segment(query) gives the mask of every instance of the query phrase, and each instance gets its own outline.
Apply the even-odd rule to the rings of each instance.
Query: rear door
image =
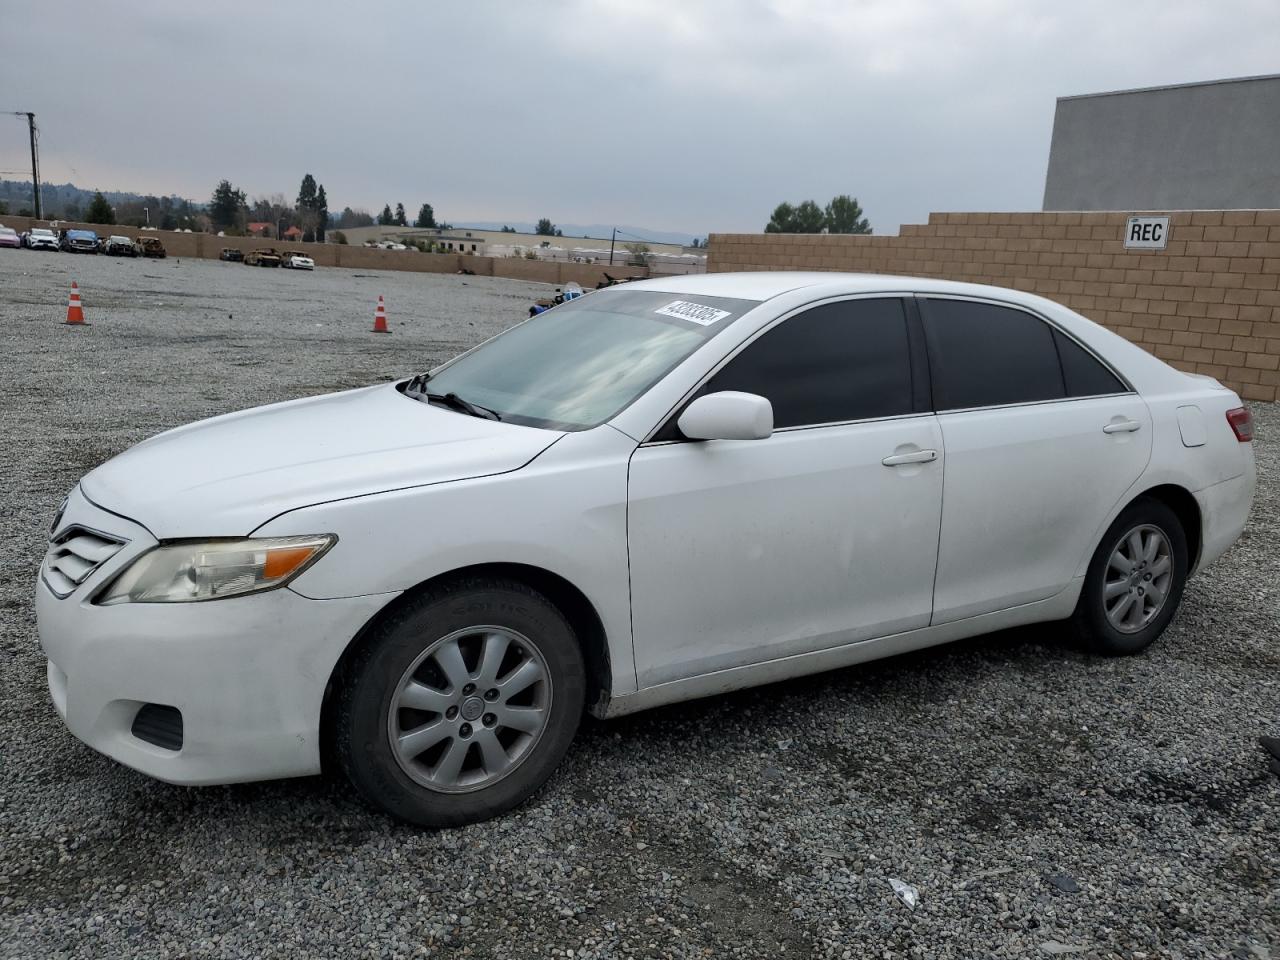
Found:
[[[939,624],[1051,597],[1068,586],[1082,558],[1094,548],[1100,524],[1145,469],[1152,444],[1151,418],[1145,403],[1100,359],[1042,317],[1004,303],[944,297],[921,297],[918,301],[923,316],[935,404],[943,436],[946,460],[933,623]]]

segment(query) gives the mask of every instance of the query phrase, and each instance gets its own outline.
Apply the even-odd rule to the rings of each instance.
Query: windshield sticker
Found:
[[[709,326],[731,315],[731,311],[727,311],[696,303],[677,300],[658,308],[655,313],[680,319],[704,326]]]

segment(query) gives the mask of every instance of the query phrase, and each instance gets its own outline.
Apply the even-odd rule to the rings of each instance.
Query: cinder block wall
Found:
[[[261,238],[219,237],[211,234],[170,231],[143,231],[135,227],[98,225],[60,221],[56,229],[86,229],[95,231],[99,236],[120,235],[135,239],[143,235],[156,237],[164,244],[168,256],[217,259],[222,248],[234,248],[243,252],[266,247],[301,251],[313,258],[317,266],[436,273],[456,273],[465,268],[480,276],[520,279],[560,285],[575,281],[585,288],[594,288],[607,272],[615,277],[646,277],[650,275],[649,267],[591,264],[518,258],[496,258],[457,254],[426,254],[413,251],[392,251],[355,245],[300,243]],[[0,218],[0,223],[22,232],[33,226],[49,226],[48,221],[5,215]]]
[[[898,236],[711,234],[707,271],[770,270],[827,270],[924,276],[1012,287],[1049,297],[1108,327],[1181,369],[1213,376],[1250,400],[1275,401],[1280,387],[1280,210],[1151,212],[1171,216],[1170,238],[1165,250],[1126,250],[1122,234],[1129,212],[1083,213],[932,213],[928,225],[904,225]]]

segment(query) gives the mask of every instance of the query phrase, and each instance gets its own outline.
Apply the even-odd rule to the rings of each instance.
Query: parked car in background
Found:
[[[313,270],[315,266],[313,258],[299,251],[286,251],[281,254],[281,266],[292,269]]]
[[[244,255],[243,263],[250,266],[277,267],[281,266],[281,258],[279,254],[274,248],[267,247],[250,251]]]
[[[244,254],[241,250],[234,248],[223,248],[220,252],[219,259],[223,261],[234,262],[240,262],[244,260]]]
[[[109,255],[118,256],[138,257],[140,252],[138,247],[131,238],[120,235],[111,235],[103,242],[103,252]]]
[[[7,247],[20,248],[22,244],[17,231],[12,228],[0,226],[0,247]]]
[[[58,236],[53,230],[46,228],[33,227],[22,235],[24,245],[29,249],[36,249],[57,251],[59,247]]]
[[[148,258],[157,258],[161,259],[165,258],[167,254],[162,242],[159,238],[148,236],[140,236],[137,242],[142,256]]]
[[[99,239],[95,231],[76,229],[68,229],[63,232],[60,241],[60,248],[66,252],[95,254],[99,252]]]
[[[72,732],[99,751],[166,782],[197,785],[314,774],[328,755],[368,800],[403,819],[435,826],[463,824],[507,811],[539,789],[564,757],[585,709],[603,718],[885,657],[1020,625],[1068,620],[1083,644],[1102,655],[1136,654],[1157,640],[1175,614],[1187,579],[1222,555],[1243,531],[1255,487],[1251,416],[1237,395],[1209,377],[1186,374],[1060,304],[1017,290],[926,279],[800,272],[698,275],[628,283],[569,300],[412,379],[217,417],[152,438],[91,471],[55,515],[34,603],[52,700]]]

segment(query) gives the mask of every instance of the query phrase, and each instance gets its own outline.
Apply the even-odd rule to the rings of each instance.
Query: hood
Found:
[[[509,472],[528,463],[562,435],[558,432],[480,419],[410,399],[390,384],[261,407],[194,423],[148,439],[93,470],[80,482],[83,493],[97,505],[139,522],[159,538],[242,536],[283,512],[318,503],[400,489]]]

